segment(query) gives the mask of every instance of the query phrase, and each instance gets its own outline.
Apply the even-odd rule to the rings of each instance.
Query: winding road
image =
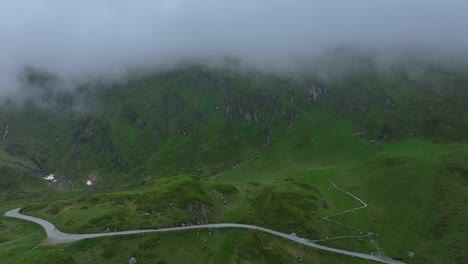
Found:
[[[380,258],[377,256],[361,253],[339,249],[324,246],[317,244],[310,240],[272,230],[265,228],[252,225],[229,223],[210,224],[179,227],[155,229],[137,230],[105,233],[85,234],[70,234],[61,232],[51,223],[42,219],[22,214],[19,212],[21,208],[16,208],[5,213],[5,216],[21,219],[37,223],[43,227],[47,233],[47,237],[45,244],[51,245],[56,244],[69,243],[84,239],[111,236],[158,232],[170,232],[186,230],[199,229],[226,228],[242,228],[262,231],[268,233],[291,240],[304,245],[327,251],[351,256],[383,263],[395,264],[396,263],[403,263],[389,258]]]

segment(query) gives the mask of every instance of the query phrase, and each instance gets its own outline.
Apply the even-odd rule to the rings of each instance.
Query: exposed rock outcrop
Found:
[[[318,100],[320,97],[325,96],[328,94],[328,89],[325,87],[314,84],[310,87],[309,88],[309,100],[310,102],[314,102]]]
[[[129,261],[129,264],[137,264],[137,261],[135,257],[131,257]]]
[[[9,132],[9,126],[8,122],[5,126],[2,137],[2,140],[6,140],[6,138]]]
[[[210,206],[202,202],[192,202],[188,203],[186,207],[187,211],[193,215],[192,224],[198,224],[196,225],[204,224],[208,224],[209,222],[209,215],[213,208]]]

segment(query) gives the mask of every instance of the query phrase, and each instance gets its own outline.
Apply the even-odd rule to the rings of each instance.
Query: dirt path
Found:
[[[348,236],[340,236],[318,240],[314,240],[314,242],[322,242],[332,240],[344,239],[355,238],[362,238],[366,237],[370,238],[371,243],[375,246],[376,250],[376,255],[381,259],[390,259],[384,252],[383,250],[373,238],[376,234],[372,232],[364,230],[336,221],[329,219],[331,218],[340,215],[353,212],[357,210],[363,209],[369,207],[364,201],[352,194],[338,187],[331,180],[330,182],[334,188],[350,196],[361,203],[362,205],[357,207],[327,216],[322,219],[338,225],[344,226],[350,229],[360,232],[360,235]]]

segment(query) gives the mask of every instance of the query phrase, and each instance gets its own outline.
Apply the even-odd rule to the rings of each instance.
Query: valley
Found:
[[[143,234],[82,240],[71,244],[39,245],[47,236],[38,225],[0,216],[0,259],[13,263],[90,263],[92,259],[99,263],[114,263],[136,257],[139,263],[236,263],[295,263],[300,259],[302,263],[368,263],[364,260],[308,247],[283,239],[293,233],[319,246],[361,253],[370,256],[382,254],[403,263],[463,263],[466,258],[467,211],[468,171],[467,117],[468,81],[462,73],[432,66],[419,65],[423,77],[411,79],[402,66],[385,73],[368,68],[331,81],[312,75],[301,79],[251,72],[247,74],[231,69],[213,69],[195,66],[151,76],[138,76],[128,81],[107,85],[91,83],[72,91],[53,91],[54,77],[32,72],[28,79],[43,96],[30,100],[20,107],[4,103],[0,109],[0,134],[5,135],[0,144],[0,213],[21,207],[21,213],[46,220],[65,233],[82,234],[150,229],[165,230],[190,229],[184,232]],[[223,223],[260,227],[282,234],[280,238],[256,230],[210,229]],[[54,174],[56,181],[46,181],[41,177]],[[207,226],[208,230],[192,229]]]

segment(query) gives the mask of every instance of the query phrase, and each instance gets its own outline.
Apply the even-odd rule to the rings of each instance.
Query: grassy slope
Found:
[[[257,263],[296,263],[296,257],[303,256],[303,263],[364,263],[364,261],[352,259],[308,248],[264,234],[251,231],[224,229],[222,230],[209,230],[191,231],[168,234],[149,234],[97,239],[81,241],[70,245],[60,245],[52,247],[40,247],[29,253],[14,259],[8,263],[126,263],[133,255],[141,263]]]
[[[7,218],[5,217],[0,217],[0,263],[9,259],[12,259],[30,250],[40,244],[45,237],[45,232],[38,226],[34,224]]]
[[[466,232],[466,225],[462,223],[466,216],[463,212],[464,204],[467,198],[466,170],[465,166],[467,158],[466,145],[460,144],[435,144],[417,140],[394,141],[384,144],[370,145],[362,140],[351,139],[340,141],[340,138],[349,138],[353,129],[346,129],[346,123],[339,122],[341,128],[328,130],[321,137],[326,142],[336,142],[341,148],[326,143],[302,152],[289,151],[293,144],[276,145],[268,152],[259,159],[226,174],[222,178],[232,183],[241,182],[248,173],[258,180],[270,181],[276,178],[292,177],[313,185],[325,195],[335,212],[351,208],[350,198],[331,187],[330,180],[334,181],[337,185],[361,198],[369,204],[368,209],[341,217],[336,219],[356,227],[378,233],[378,242],[389,256],[405,258],[406,251],[414,251],[418,257],[412,261],[424,263],[433,259],[440,261],[463,262],[466,257],[465,239],[461,238]],[[326,233],[350,235],[354,232],[331,226],[326,227]],[[351,248],[355,247],[356,241],[352,243],[340,241],[326,244],[340,247]],[[338,150],[325,164],[321,163],[327,156],[327,148]],[[309,132],[298,122],[296,129]],[[334,162],[334,159],[341,156],[345,162]],[[332,128],[335,128],[329,117],[327,124]],[[310,158],[313,162],[305,163],[301,160]],[[442,248],[451,248],[448,252]],[[296,141],[302,137],[295,136]]]
[[[190,201],[207,200],[216,205],[210,221],[245,222],[269,227],[287,232],[295,232],[308,238],[322,238],[340,235],[358,235],[354,231],[321,221],[323,216],[358,206],[355,200],[331,187],[330,180],[368,202],[370,208],[335,219],[379,234],[377,241],[387,254],[393,257],[406,258],[406,251],[416,252],[417,258],[408,261],[424,262],[431,258],[437,258],[444,261],[463,257],[464,248],[461,244],[465,226],[461,223],[466,216],[461,213],[466,192],[466,170],[463,166],[466,156],[463,145],[444,145],[415,140],[396,141],[391,143],[372,145],[366,140],[354,139],[355,125],[331,113],[318,112],[316,116],[302,116],[283,141],[274,144],[259,158],[244,164],[216,178],[214,182],[229,182],[228,188],[235,186],[239,191],[227,192],[225,198],[222,192],[209,192],[215,189],[211,182],[203,182],[209,193],[203,198],[191,198]],[[106,220],[90,230],[66,221],[73,219],[78,223],[88,223],[101,214],[110,214],[103,217],[110,220],[112,216],[127,215],[120,210],[132,210],[153,201],[144,195],[149,190],[128,192],[146,198],[142,200],[133,199],[130,206],[116,198],[119,194],[98,195],[108,202],[97,203],[100,207],[93,207],[85,202],[67,201],[64,207],[61,202],[51,204],[47,208],[58,206],[61,212],[57,215],[47,214],[47,209],[41,210],[40,216],[50,218],[62,228],[81,232],[102,230],[113,221]],[[352,239],[324,243],[328,245],[362,251],[376,251],[369,241]],[[128,215],[130,220],[120,219],[122,226],[118,226],[119,230],[140,227],[151,227],[141,212]],[[187,221],[183,211],[186,204],[182,203],[178,217],[162,208],[157,211],[168,221],[165,225]],[[150,192],[158,193],[169,188],[157,182]],[[441,244],[453,250],[442,252],[435,249]],[[170,207],[171,198],[158,199]],[[328,126],[318,126],[314,123],[327,122]],[[444,204],[460,204],[444,208]],[[338,149],[342,151],[331,152],[326,149]],[[94,213],[88,214],[93,209],[100,209]],[[288,178],[296,179],[291,182],[284,180]],[[227,206],[218,202],[226,200]],[[310,131],[316,127],[310,135],[304,131]],[[314,142],[314,136],[322,140]],[[173,196],[180,195],[174,190]],[[198,190],[198,194],[207,192]],[[303,144],[313,144],[313,147]],[[452,188],[450,193],[446,188]]]
[[[323,238],[339,235],[356,235],[354,231],[320,220],[324,216],[358,206],[357,202],[331,186],[330,181],[361,198],[369,204],[369,208],[336,219],[351,225],[378,233],[376,240],[388,255],[416,263],[441,262],[463,263],[466,259],[466,225],[467,155],[464,132],[467,125],[466,110],[466,80],[452,72],[444,72],[439,69],[426,69],[417,81],[403,74],[378,75],[374,72],[345,77],[330,85],[328,95],[313,103],[308,102],[308,85],[263,76],[256,80],[229,72],[181,71],[125,84],[91,96],[89,101],[98,100],[102,103],[87,115],[55,118],[64,128],[50,132],[46,124],[33,134],[12,132],[13,138],[2,144],[24,159],[34,160],[48,170],[56,170],[82,182],[90,175],[97,175],[99,188],[116,187],[124,188],[141,186],[131,191],[104,193],[30,208],[30,212],[53,220],[63,229],[77,231],[100,231],[110,223],[119,229],[176,224],[193,220],[194,215],[187,213],[187,203],[196,201],[205,203],[213,208],[208,217],[209,221],[243,222],[262,225],[312,238]],[[323,242],[328,245],[367,252],[376,250],[367,238]],[[200,178],[194,182],[185,177],[172,179],[166,187],[156,178],[190,172]],[[265,133],[268,126],[273,128],[271,143],[257,158],[249,160],[266,142]],[[260,121],[250,123],[242,117],[247,112],[257,112]],[[299,115],[293,127],[287,129],[291,111]],[[44,137],[48,133],[55,133],[55,139],[42,142],[33,139]],[[36,110],[32,117],[35,121],[49,115]],[[389,134],[387,139],[368,144],[382,133]],[[360,139],[353,137],[357,131],[366,131],[365,137]],[[24,120],[11,127],[29,123],[27,115],[21,115]],[[415,259],[406,258],[406,251],[416,252]],[[268,93],[272,94],[276,107],[270,104]],[[151,209],[151,221],[142,214]],[[178,190],[187,190],[192,196],[181,194]],[[164,210],[166,204],[175,209]],[[113,220],[99,222],[96,218]],[[74,143],[78,139],[78,153]]]
[[[115,263],[128,261],[131,256],[135,256],[139,263],[296,263],[296,257],[303,256],[303,263],[364,263],[363,261],[312,249],[289,241],[258,232],[234,229],[204,230],[162,234],[149,234],[87,240],[68,245],[48,246],[39,246],[40,242],[45,238],[45,233],[38,225],[28,222],[0,216],[0,263]],[[20,171],[10,170],[6,173],[14,178],[1,178],[15,186],[15,190],[23,192],[25,196],[3,199],[0,204],[0,213],[10,209],[27,205],[34,201],[42,203],[59,200],[58,205],[72,205],[82,205],[88,201],[91,203],[86,213],[70,210],[66,216],[79,219],[74,223],[86,222],[86,216],[98,217],[107,210],[88,211],[94,210],[93,205],[105,206],[107,202],[116,202],[113,198],[117,197],[122,205],[121,199],[140,194],[148,206],[158,207],[158,201],[162,201],[162,206],[170,201],[174,203],[175,207],[185,199],[192,201],[199,193],[198,188],[212,189],[227,196],[235,195],[239,192],[232,188],[232,185],[215,183],[199,184],[197,180],[189,176],[165,179],[158,182],[160,184],[144,190],[144,194],[140,190],[110,194],[102,194],[92,197],[85,195],[77,198],[65,199],[72,194],[49,188],[41,181],[37,181],[33,175],[22,175]],[[107,208],[119,212],[107,216],[106,226],[110,217],[121,214],[114,205]],[[51,220],[65,230],[66,225],[60,222],[60,218],[51,218]],[[170,220],[166,211],[162,220]],[[17,185],[17,180],[30,185]],[[196,197],[201,200],[207,197]],[[124,206],[126,210],[132,206]],[[186,193],[193,192],[192,196]],[[132,220],[126,223],[133,224]]]

